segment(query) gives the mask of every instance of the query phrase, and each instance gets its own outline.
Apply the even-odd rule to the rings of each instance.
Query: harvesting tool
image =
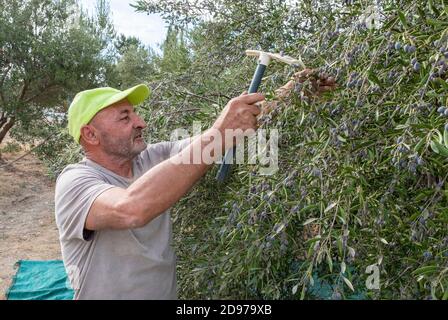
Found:
[[[255,72],[253,77],[249,88],[248,93],[253,93],[257,92],[263,77],[265,71],[271,60],[275,60],[281,62],[291,65],[297,65],[304,69],[305,66],[300,58],[296,59],[289,56],[284,55],[277,53],[273,53],[265,52],[257,50],[246,50],[246,55],[258,57],[258,65]],[[223,158],[222,163],[217,174],[216,179],[221,183],[225,181],[230,174],[231,164],[233,162],[234,156],[236,152],[236,146],[232,147],[234,148],[228,150]]]

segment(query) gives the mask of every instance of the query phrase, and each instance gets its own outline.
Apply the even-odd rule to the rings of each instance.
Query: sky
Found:
[[[135,0],[109,0],[111,15],[117,33],[121,33],[127,36],[134,36],[140,39],[145,44],[150,46],[158,51],[158,45],[162,43],[166,35],[166,30],[165,23],[159,15],[155,14],[138,13],[134,11],[134,8],[130,7],[128,3],[135,3]],[[96,0],[79,0],[80,4],[92,14],[95,10]]]

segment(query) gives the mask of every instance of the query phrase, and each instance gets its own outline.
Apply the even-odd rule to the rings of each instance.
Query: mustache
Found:
[[[140,129],[139,130],[135,130],[133,134],[133,139],[134,139],[140,136],[143,137],[143,136],[146,131],[147,130]]]

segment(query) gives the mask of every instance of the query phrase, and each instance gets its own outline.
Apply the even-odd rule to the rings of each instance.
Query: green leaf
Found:
[[[296,284],[292,289],[292,294],[295,295],[297,291],[299,284]]]
[[[430,145],[432,150],[436,153],[439,154],[439,151],[437,146],[435,142],[436,141],[431,141]]]
[[[275,234],[279,234],[285,227],[286,226],[285,223],[279,223],[275,225],[273,230]]]
[[[433,194],[433,193],[432,189],[431,191],[423,191],[417,194],[416,198],[415,196],[415,201],[418,202],[429,197],[429,196]],[[418,212],[414,215],[419,216],[420,214],[420,212]],[[412,219],[412,217],[411,216],[411,220],[416,220],[414,219],[416,218]]]
[[[445,157],[448,157],[448,148],[444,145],[434,140],[432,141],[431,142],[431,147],[433,151]]]
[[[306,206],[300,210],[300,214],[301,214],[314,210],[312,209],[316,209],[320,206],[317,204],[313,204]]]
[[[446,148],[447,147],[448,149],[448,130],[444,130],[443,137],[444,143]]]
[[[319,235],[318,235],[315,237],[307,240],[306,243],[312,244],[313,243],[317,242],[321,240],[321,236]]]
[[[372,72],[370,72],[368,78],[369,80],[379,86],[381,86],[381,83],[377,76]]]
[[[395,130],[401,130],[405,129],[409,127],[409,124],[402,124],[397,126],[396,125]]]
[[[442,21],[430,18],[426,18],[426,23],[433,26],[438,27],[442,27],[446,25],[446,23],[442,22]]]
[[[345,262],[341,262],[341,273],[344,274],[345,274],[346,269],[346,265]]]
[[[404,14],[401,10],[398,10],[398,15],[401,22],[405,28],[409,28],[408,27],[405,15]]]
[[[349,254],[353,257],[356,255],[356,252],[354,248],[350,247],[348,247]]]
[[[440,14],[439,10],[437,8],[434,4],[433,0],[428,0],[429,7],[433,13],[437,16],[441,15]]]
[[[303,123],[305,118],[305,112],[302,111],[302,113],[300,119],[299,125],[300,127]]]
[[[417,269],[412,272],[413,275],[422,275],[429,274],[433,273],[439,269],[439,267],[438,266],[430,265],[432,266],[428,266],[422,267]]]
[[[313,222],[319,219],[317,218],[310,218],[306,220],[303,224],[303,226],[304,226]]]
[[[338,238],[337,241],[338,250],[340,255],[342,255],[343,251],[342,241],[341,238]]]
[[[304,300],[306,292],[306,286],[303,286],[302,289],[301,293],[300,300]]]
[[[334,272],[333,271],[333,263],[330,255],[327,251],[326,260],[330,270],[330,273]]]
[[[414,149],[416,152],[419,152],[421,149],[425,141],[426,140],[422,138],[415,146]]]
[[[324,213],[326,213],[336,206],[338,204],[334,202],[335,203],[332,203],[329,205],[327,207],[324,211]]]
[[[378,258],[377,263],[379,267],[381,265],[383,260],[383,256],[381,254]]]
[[[344,276],[342,277],[347,286],[354,292],[355,291],[353,286],[351,282],[346,278]]]
[[[444,82],[446,81],[440,78],[436,78],[434,82],[440,85],[444,90],[448,90],[448,83]]]
[[[442,300],[448,300],[448,289],[447,287],[442,298]]]
[[[339,135],[337,135],[338,140],[340,140],[342,142],[346,142],[347,140],[341,136]]]

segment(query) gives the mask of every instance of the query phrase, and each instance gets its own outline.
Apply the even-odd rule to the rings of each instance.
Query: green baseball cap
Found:
[[[143,102],[150,94],[150,90],[145,84],[140,84],[124,91],[108,87],[97,88],[80,92],[76,95],[69,108],[68,113],[68,127],[70,135],[79,143],[80,137],[80,131],[82,126],[88,124],[98,112],[107,107],[126,98],[127,98],[130,103],[135,106]]]

